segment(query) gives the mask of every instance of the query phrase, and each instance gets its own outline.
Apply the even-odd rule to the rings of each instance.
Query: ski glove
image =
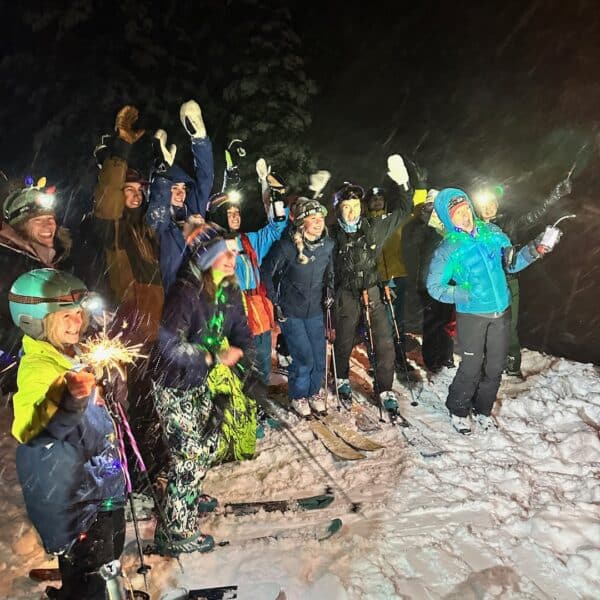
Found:
[[[111,149],[111,143],[113,139],[113,134],[103,134],[100,139],[99,143],[95,147],[93,153],[94,158],[98,167],[101,168],[105,160],[110,157]]]
[[[324,170],[320,170],[310,176],[310,183],[309,188],[313,193],[313,199],[319,198],[322,194],[322,190],[324,189],[331,177],[331,172]]]
[[[463,304],[469,302],[470,298],[470,295],[468,290],[454,286],[454,304]]]
[[[326,290],[325,297],[323,303],[325,309],[329,309],[334,303],[334,293],[332,288],[327,288]]]
[[[405,190],[408,190],[409,175],[402,157],[398,154],[394,154],[389,156],[387,160],[388,172],[388,176],[400,186],[403,186]]]
[[[411,186],[415,189],[427,189],[428,177],[428,173],[426,168],[419,166],[416,161],[406,159],[406,167],[409,174],[409,178]]]
[[[115,122],[115,131],[117,131],[120,138],[130,144],[137,142],[144,134],[146,130],[134,130],[134,126],[139,116],[139,111],[135,106],[125,105],[117,114]]]
[[[259,158],[256,163],[256,170],[258,177],[258,182],[262,184],[266,182],[267,178],[271,171],[271,167],[267,164],[264,158]]]
[[[155,172],[160,175],[164,175],[173,164],[177,149],[176,144],[171,144],[169,148],[167,148],[167,133],[162,129],[160,129],[155,132],[153,141],[154,159],[154,164]]]
[[[281,308],[278,304],[274,304],[274,315],[277,321],[281,323],[286,321],[288,317],[285,317]]]
[[[189,100],[181,105],[180,110],[180,119],[185,129],[192,139],[205,138],[207,134],[200,107],[197,102],[193,100]]]

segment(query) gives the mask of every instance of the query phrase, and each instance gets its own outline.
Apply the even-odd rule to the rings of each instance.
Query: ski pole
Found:
[[[361,294],[362,308],[364,322],[366,333],[366,343],[369,360],[373,369],[373,390],[377,397],[379,402],[380,421],[384,423],[383,414],[383,410],[381,398],[379,392],[379,387],[378,383],[376,358],[370,311],[368,290],[364,289]]]
[[[413,387],[410,383],[409,378],[406,353],[405,348],[403,344],[394,310],[389,286],[383,285],[384,299],[386,305],[393,325],[395,342],[401,358],[401,364],[404,370],[404,374],[406,379],[406,386],[409,390],[411,395],[411,406],[417,406],[418,402],[414,396]]]
[[[324,384],[325,396],[325,407],[326,413],[328,410],[329,389],[328,380],[328,365],[329,345],[329,341],[327,337],[327,332],[325,332],[326,347],[325,350],[325,380]]]
[[[331,347],[331,351],[332,367],[334,379],[334,386],[336,398],[337,406],[337,411],[340,412],[341,410],[341,404],[340,397],[337,384],[337,366],[335,356],[335,348],[334,343],[332,340],[330,343]],[[327,329],[331,332],[332,326],[331,310],[328,306],[326,310]]]

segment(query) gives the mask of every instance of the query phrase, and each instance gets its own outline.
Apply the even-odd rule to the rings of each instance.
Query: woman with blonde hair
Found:
[[[104,600],[106,593],[105,582],[98,571],[102,565],[118,559],[123,549],[125,534],[124,504],[125,484],[113,421],[95,386],[95,377],[78,361],[78,345],[87,325],[86,301],[88,294],[84,283],[68,273],[52,269],[37,269],[24,274],[13,283],[9,296],[10,310],[14,322],[23,332],[23,353],[17,375],[18,390],[14,397],[13,435],[20,443],[17,449],[17,469],[28,514],[40,536],[47,552],[58,554],[63,589],[48,588],[49,597],[71,600],[80,599],[83,591],[88,600]]]

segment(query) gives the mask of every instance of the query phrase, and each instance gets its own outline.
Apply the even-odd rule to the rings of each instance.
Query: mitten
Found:
[[[180,110],[180,119],[188,134],[193,138],[204,138],[207,134],[200,107],[197,102],[193,100],[189,100],[181,105]]]

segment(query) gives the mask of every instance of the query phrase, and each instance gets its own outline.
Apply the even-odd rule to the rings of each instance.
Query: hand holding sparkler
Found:
[[[65,378],[68,392],[76,400],[87,398],[92,394],[93,389],[96,384],[96,379],[93,373],[83,370],[81,371],[67,371],[65,374]]]

